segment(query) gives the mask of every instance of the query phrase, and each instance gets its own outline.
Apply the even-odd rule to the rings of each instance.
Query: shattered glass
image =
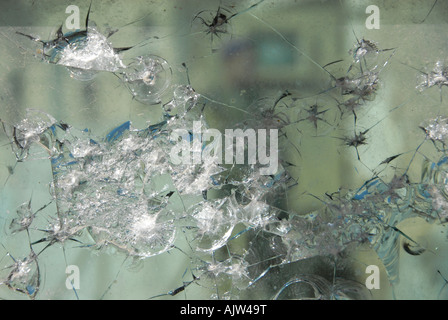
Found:
[[[446,224],[448,217],[448,108],[445,36],[447,3],[432,0],[370,1],[259,1],[85,1],[77,2],[79,27],[71,30],[65,2],[20,1],[0,3],[0,272],[0,298],[5,299],[336,299],[446,299],[448,278]],[[375,5],[381,13],[374,18],[365,8]],[[372,19],[380,23],[377,29],[368,24]]]

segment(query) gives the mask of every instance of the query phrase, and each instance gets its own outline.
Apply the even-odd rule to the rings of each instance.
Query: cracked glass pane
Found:
[[[350,299],[448,299],[448,278],[446,224],[448,217],[448,133],[446,31],[448,3],[436,0],[364,1],[342,0],[318,1],[217,0],[159,1],[79,1],[75,3],[26,0],[0,3],[0,299],[215,299],[219,300]]]

